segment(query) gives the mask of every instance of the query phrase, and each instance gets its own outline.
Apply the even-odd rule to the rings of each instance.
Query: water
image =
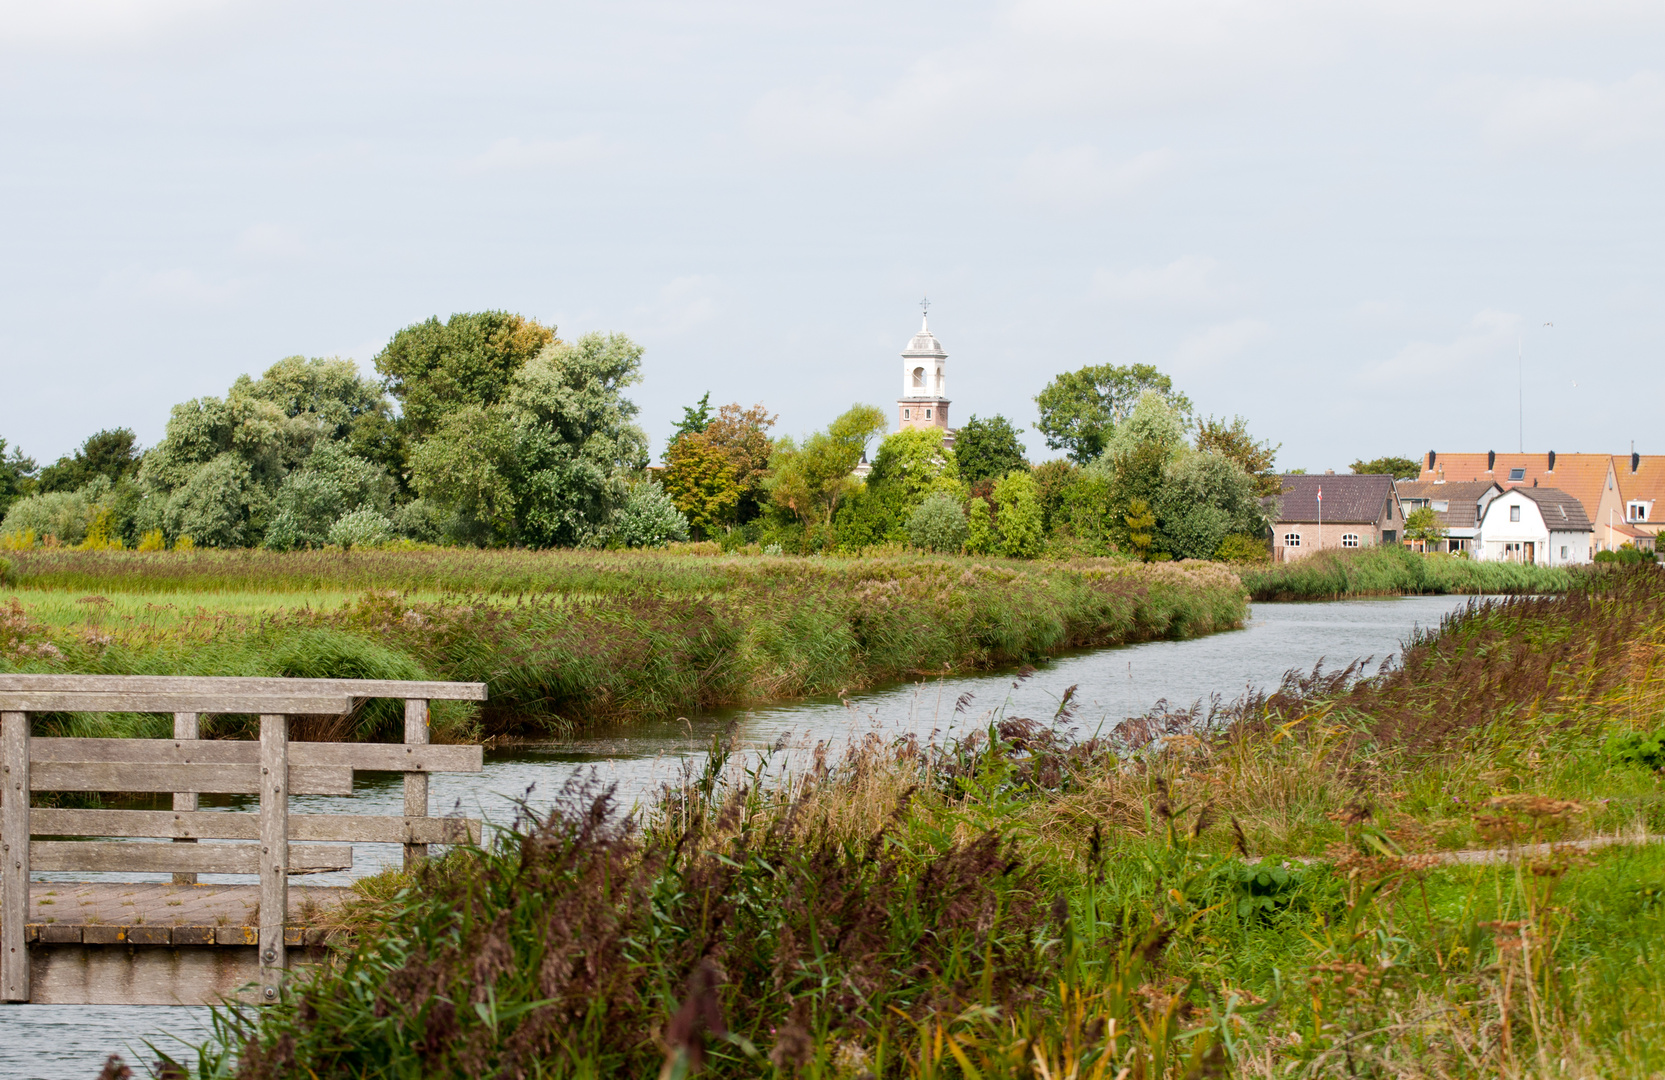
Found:
[[[740,746],[759,753],[824,741],[834,744],[867,731],[948,735],[982,725],[997,708],[1009,716],[1052,717],[1066,688],[1077,686],[1075,722],[1085,734],[1149,710],[1160,698],[1181,706],[1218,694],[1229,700],[1252,688],[1274,687],[1288,669],[1310,670],[1321,658],[1330,669],[1367,657],[1379,662],[1394,654],[1413,627],[1434,625],[1465,601],[1445,596],[1301,604],[1256,604],[1244,629],[1184,642],[1159,642],[1086,652],[1049,661],[1021,682],[1008,673],[930,680],[851,695],[597,732],[567,741],[521,744],[490,752],[482,775],[436,775],[430,784],[433,812],[457,811],[500,823],[512,817],[519,799],[542,805],[578,772],[616,784],[624,801],[644,801],[680,775],[686,761],[698,766],[717,732],[732,725]],[[148,1059],[142,1044],[147,1040],[177,1055],[184,1049],[173,1038],[190,1041],[206,1034],[207,1009],[67,1006],[0,1007],[0,1077],[42,1080],[91,1080],[112,1050],[135,1062]],[[395,776],[362,779],[354,797],[296,797],[296,810],[401,814],[402,786]],[[401,852],[393,845],[358,845],[351,875],[316,875],[308,883],[336,883],[397,863]],[[956,713],[956,701],[971,694],[969,706]]]

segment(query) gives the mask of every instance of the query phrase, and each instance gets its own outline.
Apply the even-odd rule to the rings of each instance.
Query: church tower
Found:
[[[927,318],[922,314],[922,328],[910,341],[902,353],[903,365],[903,392],[898,401],[899,430],[936,427],[943,430],[947,440],[951,445],[953,432],[948,429],[948,411],[950,403],[946,396],[945,363],[947,355],[938,339],[929,331]],[[922,307],[928,315],[928,301],[922,301]]]

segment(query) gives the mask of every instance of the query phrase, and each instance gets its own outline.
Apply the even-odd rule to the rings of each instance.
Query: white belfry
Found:
[[[939,427],[951,439],[952,433],[948,428],[948,411],[950,402],[946,395],[945,364],[947,355],[938,339],[930,331],[926,317],[922,315],[922,325],[901,354],[903,361],[903,390],[898,402],[899,429]],[[923,301],[921,307],[928,307],[928,301]]]

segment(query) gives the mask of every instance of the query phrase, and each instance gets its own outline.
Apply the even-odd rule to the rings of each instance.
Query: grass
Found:
[[[1648,570],[1598,577],[1586,592],[1475,604],[1407,648],[1402,665],[1374,674],[1313,672],[1207,719],[1192,713],[1142,716],[1089,740],[1071,733],[1069,696],[1051,719],[999,718],[983,734],[946,746],[870,739],[783,780],[716,754],[635,822],[618,816],[605,793],[576,786],[483,849],[457,850],[414,875],[393,873],[362,885],[335,963],[268,1010],[221,1012],[199,1068],[202,1076],[849,1077],[1651,1077],[1664,1068],[1665,845],[1527,847],[1617,832],[1639,837],[1665,825],[1660,773],[1611,749],[1613,735],[1665,727],[1665,575]],[[1478,844],[1500,855],[1488,865],[1449,863],[1442,853]]]
[[[1423,594],[1538,594],[1563,592],[1576,586],[1589,571],[1578,568],[1549,567],[1499,562],[1482,562],[1448,554],[1419,554],[1402,547],[1374,547],[1353,552],[1321,551],[1284,564],[1244,567],[1240,576],[1254,601],[1324,600],[1352,596]]]
[[[40,671],[450,679],[487,682],[491,699],[483,710],[452,704],[434,712],[436,737],[446,739],[567,731],[597,721],[669,717],[717,707],[842,692],[943,672],[1020,664],[1071,649],[1204,634],[1241,624],[1247,602],[1236,576],[1213,564],[1146,566],[1097,559],[1064,564],[946,558],[750,558],[661,553],[487,552],[464,551],[115,553],[50,551],[17,553],[14,591],[0,596],[0,668]],[[78,733],[165,734],[165,718],[49,719]],[[383,705],[350,722],[356,738],[385,738],[401,729],[394,711]]]

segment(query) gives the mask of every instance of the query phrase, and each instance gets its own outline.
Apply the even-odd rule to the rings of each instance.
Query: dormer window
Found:
[[[1514,482],[1524,481],[1525,467],[1517,467],[1511,469],[1509,475],[1509,481]]]
[[[1640,501],[1633,501],[1628,503],[1626,516],[1628,521],[1635,522],[1646,522],[1648,518],[1648,503]]]

